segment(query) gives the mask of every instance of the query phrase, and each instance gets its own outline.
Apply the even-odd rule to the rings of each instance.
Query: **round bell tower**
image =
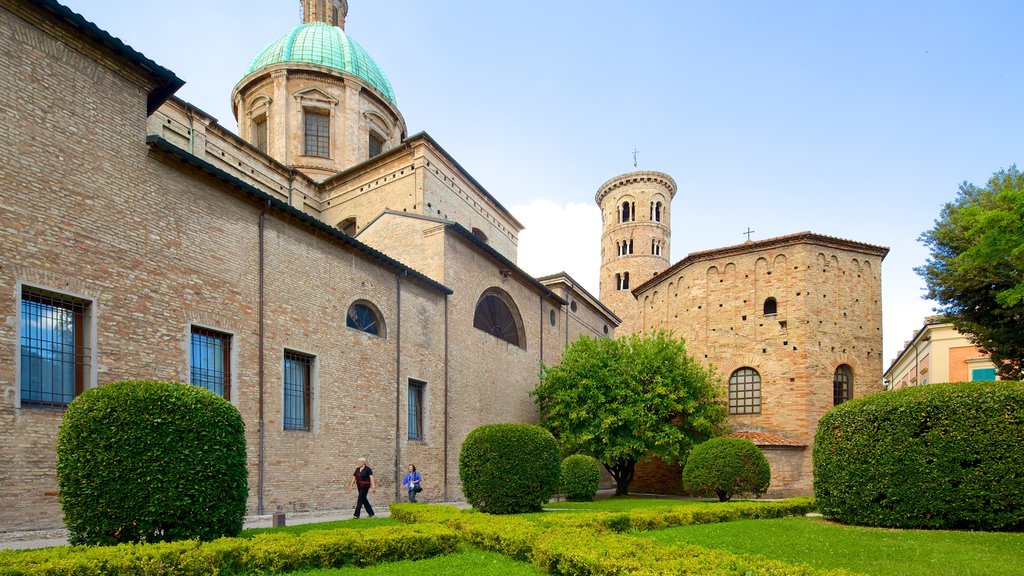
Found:
[[[670,266],[670,205],[676,191],[676,182],[667,174],[651,171],[634,171],[610,179],[600,187],[595,197],[602,214],[600,299],[623,320],[617,332],[624,334],[635,332],[638,327],[639,306],[631,291]]]

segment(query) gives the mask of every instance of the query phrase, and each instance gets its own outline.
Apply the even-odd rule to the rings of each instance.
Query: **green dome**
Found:
[[[321,22],[313,22],[296,26],[287,34],[260,51],[252,61],[245,75],[271,65],[286,62],[305,63],[329,67],[357,76],[382,93],[393,103],[397,104],[390,82],[384,73],[366,51],[340,28]]]

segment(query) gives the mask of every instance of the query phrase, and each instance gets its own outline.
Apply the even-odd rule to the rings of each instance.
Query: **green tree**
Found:
[[[1024,368],[1024,237],[1024,175],[1014,166],[995,174],[983,189],[965,182],[961,186],[956,200],[945,205],[934,228],[922,234],[920,239],[931,251],[926,264],[915,269],[926,281],[928,296],[940,304],[939,312],[949,318],[960,332],[970,335],[975,344],[990,353],[1003,379],[1020,379]]]
[[[656,456],[669,463],[685,458],[691,446],[722,432],[727,413],[721,394],[721,382],[712,369],[705,369],[687,353],[683,341],[660,332],[646,337],[635,335],[615,340],[582,337],[567,348],[559,365],[543,370],[540,384],[533,393],[540,409],[541,421],[560,441],[565,452],[587,454],[600,461],[616,481],[616,495],[627,495],[637,461]]]

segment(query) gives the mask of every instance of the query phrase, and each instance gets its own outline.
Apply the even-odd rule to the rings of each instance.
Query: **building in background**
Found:
[[[932,316],[925,319],[924,325],[914,335],[910,341],[905,342],[903,349],[885,372],[883,378],[887,391],[911,386],[949,382],[992,381],[997,380],[996,367],[988,355],[955,328],[952,323],[941,316]]]

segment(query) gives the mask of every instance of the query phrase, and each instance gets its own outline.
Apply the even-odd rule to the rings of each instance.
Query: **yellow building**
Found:
[[[933,316],[926,319],[922,328],[915,333],[913,338],[905,343],[904,348],[883,375],[886,390],[893,390],[917,385],[950,382],[985,381],[997,380],[996,369],[989,356],[956,329],[951,322],[939,316]]]

